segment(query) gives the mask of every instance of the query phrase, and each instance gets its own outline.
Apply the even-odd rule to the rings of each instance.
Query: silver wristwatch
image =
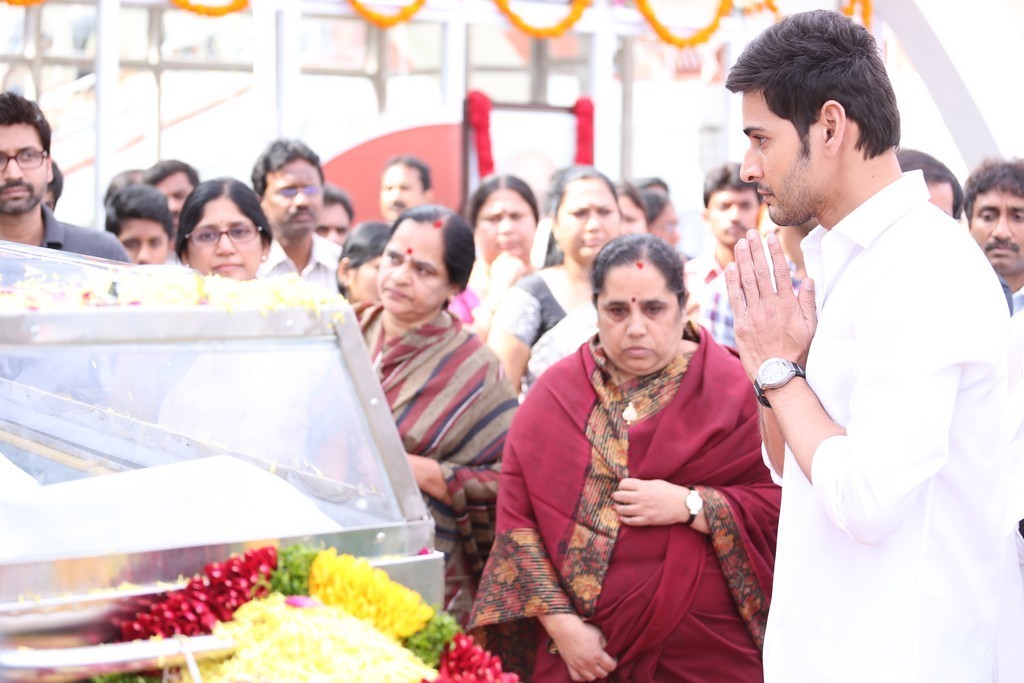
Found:
[[[772,408],[764,394],[765,390],[780,388],[796,377],[806,378],[804,369],[794,362],[781,358],[771,358],[764,361],[756,373],[754,387],[757,398],[761,405]]]
[[[703,509],[704,503],[702,498],[696,489],[691,488],[685,499],[685,503],[690,515],[690,517],[683,523],[687,525],[691,525]]]

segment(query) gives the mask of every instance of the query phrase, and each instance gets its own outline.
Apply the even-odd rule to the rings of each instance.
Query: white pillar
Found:
[[[621,91],[615,79],[615,58],[618,45],[618,34],[613,23],[608,0],[598,0],[588,11],[593,19],[591,70],[591,82],[595,109],[594,120],[594,164],[600,170],[614,178],[620,171],[622,163],[621,136]]]
[[[445,115],[454,121],[461,121],[463,117],[463,104],[465,99],[468,68],[468,45],[466,12],[460,8],[451,11],[446,14],[444,30],[445,35],[442,69],[442,87]]]
[[[281,116],[278,105],[278,23],[276,2],[272,0],[253,0],[252,4],[254,53],[253,60],[253,73],[255,96],[253,117],[262,124],[259,130],[260,139],[254,142],[254,149],[260,150],[273,139],[279,136],[281,125]]]
[[[94,179],[94,226],[101,230],[105,229],[106,214],[103,199],[107,185],[114,172],[113,168],[117,142],[116,135],[120,113],[119,98],[119,54],[120,0],[97,0],[97,42],[95,60],[95,103],[96,107]]]

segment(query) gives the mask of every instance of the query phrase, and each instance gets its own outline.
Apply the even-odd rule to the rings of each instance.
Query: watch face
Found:
[[[757,375],[758,382],[764,387],[769,387],[783,381],[792,376],[794,372],[792,366],[783,359],[774,358],[767,361],[759,368]]]

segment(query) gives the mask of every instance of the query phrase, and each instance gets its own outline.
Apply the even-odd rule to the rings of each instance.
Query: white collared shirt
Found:
[[[993,681],[998,613],[1012,544],[1007,523],[1008,450],[1000,416],[1006,402],[1005,352],[1009,321],[995,274],[967,231],[928,202],[929,194],[920,172],[911,172],[874,195],[829,231],[818,226],[802,243],[808,275],[814,282],[819,321],[807,361],[807,381],[829,416],[847,432],[821,442],[813,457],[811,485],[787,447],[773,593],[764,651],[767,683]]]
[[[292,273],[298,273],[302,279],[320,285],[333,294],[338,294],[337,270],[342,247],[313,233],[313,245],[309,262],[301,274],[276,239],[272,242],[267,261],[261,264],[257,272],[257,278],[276,277]]]

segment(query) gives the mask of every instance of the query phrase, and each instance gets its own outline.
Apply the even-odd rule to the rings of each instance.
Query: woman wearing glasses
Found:
[[[220,178],[199,183],[187,198],[180,214],[176,252],[182,263],[205,275],[214,275],[241,280],[255,279],[258,266],[267,259],[272,239],[259,199],[255,192],[239,181],[231,178]]]

